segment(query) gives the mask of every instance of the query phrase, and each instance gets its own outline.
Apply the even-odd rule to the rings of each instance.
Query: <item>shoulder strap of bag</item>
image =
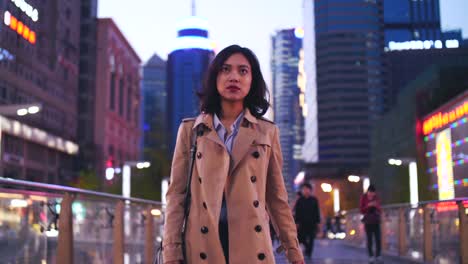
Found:
[[[186,253],[185,236],[187,227],[188,217],[190,212],[191,196],[191,185],[193,170],[195,162],[195,158],[197,150],[197,138],[203,134],[203,128],[200,124],[192,133],[191,138],[191,143],[190,156],[188,174],[186,185],[184,201],[184,217],[182,225],[182,234],[181,232],[182,240],[182,247],[184,259],[185,264],[187,259],[186,257]]]

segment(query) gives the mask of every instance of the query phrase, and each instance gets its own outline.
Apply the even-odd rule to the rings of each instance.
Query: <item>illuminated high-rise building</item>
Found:
[[[360,0],[304,0],[304,50],[306,58],[306,83],[307,87],[306,96],[307,111],[306,124],[306,136],[303,154],[305,161],[309,163],[319,163],[330,168],[358,169],[367,167],[369,160],[369,141],[372,121],[378,118],[383,111],[383,75],[384,71],[382,59],[384,46],[382,24],[383,0],[364,1]]]
[[[279,30],[272,38],[272,52],[271,59],[274,120],[280,131],[280,143],[283,156],[283,174],[286,187],[291,199],[295,195],[294,188],[294,179],[299,172],[302,159],[302,146],[304,139],[304,126],[303,107],[305,87],[303,72],[304,61],[302,48],[303,28]]]
[[[173,51],[168,55],[167,70],[167,94],[168,98],[167,105],[167,117],[170,139],[170,153],[174,148],[179,125],[184,118],[197,116],[199,112],[199,100],[196,93],[201,89],[204,76],[209,64],[213,57],[214,53],[211,42],[208,37],[208,26],[206,21],[195,16],[192,16],[182,21],[178,28],[178,34]]]

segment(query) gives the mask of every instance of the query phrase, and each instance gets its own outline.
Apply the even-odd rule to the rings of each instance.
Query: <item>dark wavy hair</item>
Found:
[[[216,114],[221,114],[221,98],[217,88],[217,77],[221,70],[223,65],[228,58],[234,54],[240,53],[247,59],[251,67],[252,80],[250,90],[246,97],[244,99],[244,108],[248,108],[253,116],[258,118],[264,115],[267,111],[270,105],[269,102],[269,93],[265,81],[261,72],[259,62],[255,54],[250,49],[236,45],[231,45],[222,50],[213,60],[210,65],[203,84],[202,91],[198,93],[200,100],[200,111],[205,113]]]

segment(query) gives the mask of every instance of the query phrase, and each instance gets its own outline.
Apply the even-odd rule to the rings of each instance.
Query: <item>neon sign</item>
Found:
[[[467,100],[453,110],[446,112],[439,112],[431,116],[423,122],[423,131],[424,135],[429,135],[433,131],[441,128],[459,119],[468,114],[468,100]]]
[[[443,42],[440,40],[427,40],[423,41],[419,40],[414,40],[412,41],[398,42],[390,41],[388,45],[388,49],[392,51],[397,50],[419,50],[435,48],[438,49],[442,49],[443,47]],[[445,47],[448,48],[459,48],[459,41],[455,39],[451,40],[446,40],[445,43]]]
[[[4,21],[5,25],[9,26],[12,30],[17,32],[17,34],[21,36],[29,42],[29,43],[34,44],[36,43],[36,33],[27,26],[21,21],[12,15],[7,11],[5,11],[4,16]]]
[[[451,131],[449,127],[439,133],[436,138],[437,160],[437,170],[439,193],[439,200],[444,200],[453,199],[455,195],[454,188],[453,162],[452,158],[451,137]]]
[[[15,3],[16,6],[20,9],[27,15],[35,22],[37,22],[39,17],[39,13],[37,9],[33,7],[24,0],[11,0],[11,2]]]

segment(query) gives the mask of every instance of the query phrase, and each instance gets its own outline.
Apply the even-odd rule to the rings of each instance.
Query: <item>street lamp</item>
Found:
[[[37,103],[33,103],[35,104],[22,104],[4,105],[0,105],[0,114],[3,115],[11,115],[24,116],[30,114],[36,114],[42,109],[42,105]]]
[[[126,198],[130,198],[131,190],[131,167],[137,167],[138,169],[149,168],[151,164],[147,161],[125,161],[122,170],[122,196]]]
[[[418,187],[417,162],[413,159],[409,158],[398,159],[392,158],[388,160],[388,164],[396,166],[407,165],[409,166],[409,173],[410,195],[410,203],[414,205],[418,203],[419,202]]]
[[[362,179],[363,187],[363,192],[364,194],[367,190],[370,184],[370,179],[368,177],[364,176],[353,175],[349,175],[348,177],[348,181],[350,182],[357,183]]]

